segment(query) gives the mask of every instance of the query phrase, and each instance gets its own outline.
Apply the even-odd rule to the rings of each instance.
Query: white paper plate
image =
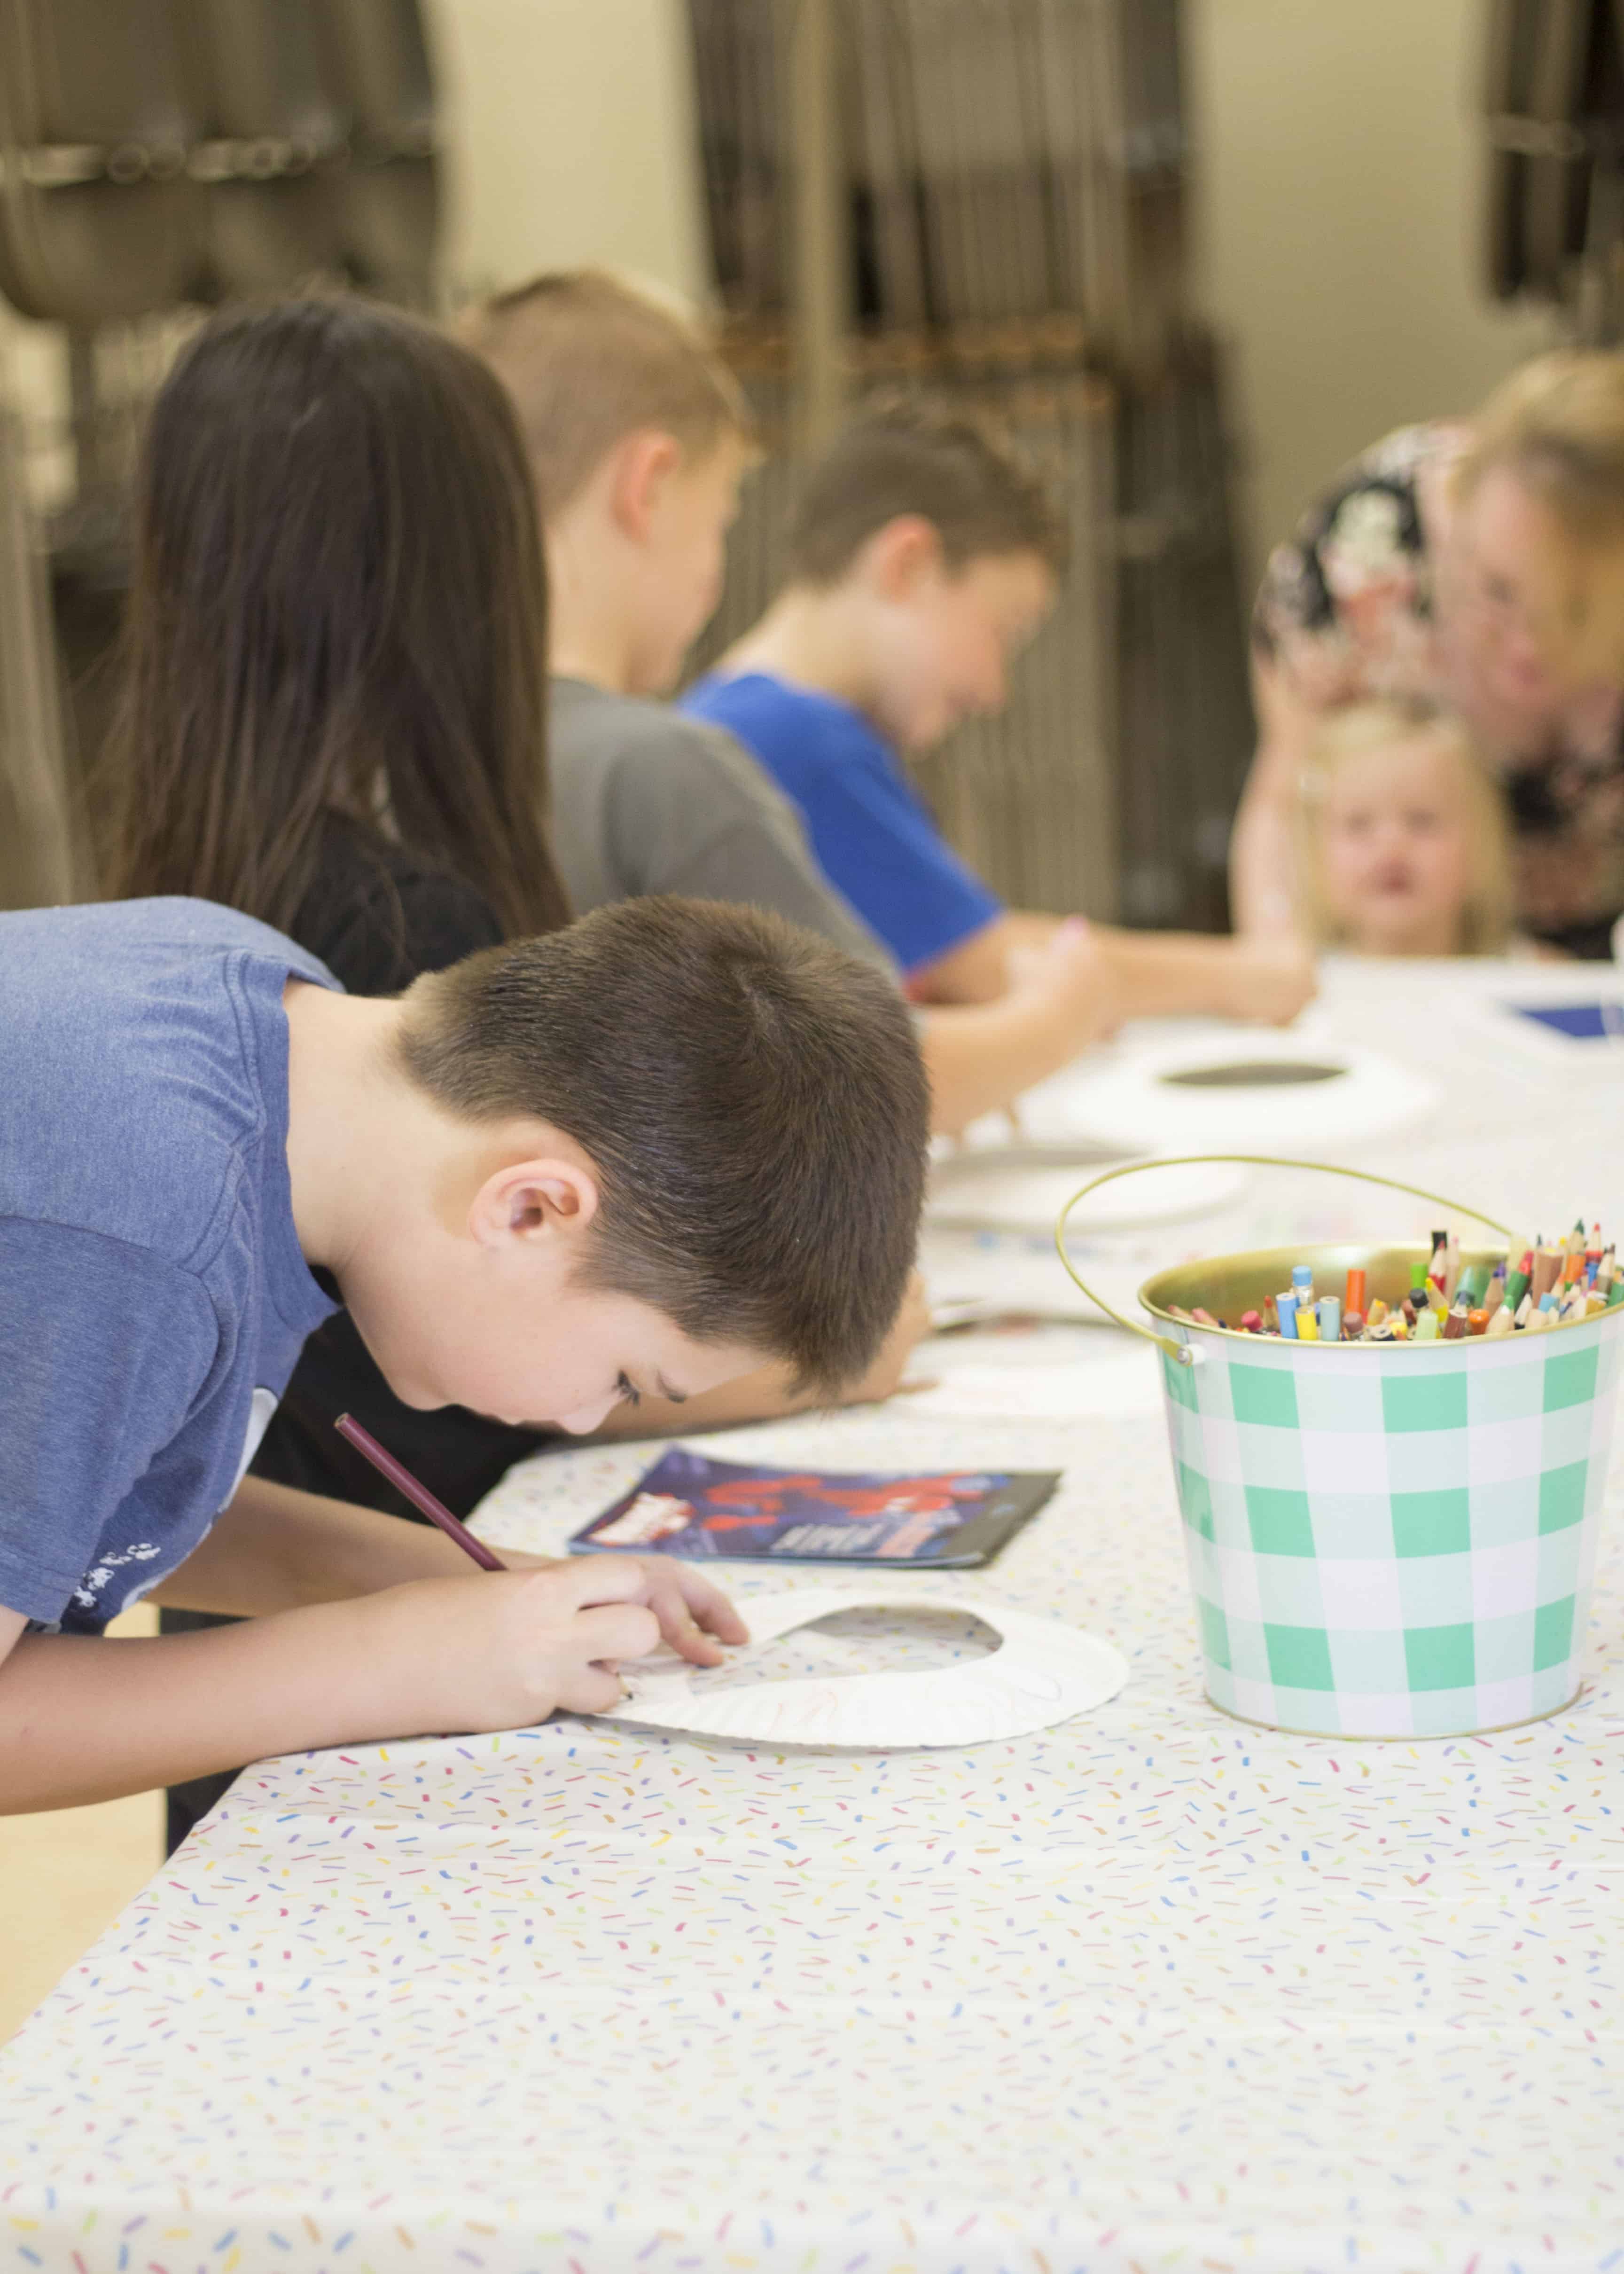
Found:
[[[1064,1147],[1035,1145],[980,1148],[951,1154],[933,1163],[926,1212],[929,1222],[946,1226],[1052,1232],[1062,1209],[1081,1186],[1110,1164],[1086,1153],[1069,1153]],[[1232,1163],[1183,1163],[1161,1167],[1147,1161],[1142,1170],[1103,1186],[1079,1205],[1070,1222],[1077,1236],[1177,1223],[1233,1205],[1245,1192],[1251,1172]]]
[[[1187,1033],[1175,1042],[1129,1043],[1055,1077],[1032,1097],[1026,1121],[1051,1143],[1068,1136],[1133,1151],[1172,1154],[1237,1149],[1290,1155],[1339,1149],[1425,1123],[1442,1103],[1438,1085],[1380,1053],[1326,1037],[1216,1028],[1208,1035]]]
[[[992,1653],[929,1671],[855,1674],[842,1678],[770,1681],[719,1690],[707,1685],[703,1673],[668,1655],[621,1668],[628,1695],[602,1719],[762,1743],[888,1748],[969,1745],[1007,1739],[1048,1728],[1104,1704],[1125,1684],[1130,1668],[1121,1653],[1103,1638],[966,1594],[898,1593],[883,1576],[845,1591],[806,1590],[744,1600],[755,1648],[832,1613],[873,1606],[907,1611],[941,1609],[975,1616],[999,1633],[1002,1646]]]

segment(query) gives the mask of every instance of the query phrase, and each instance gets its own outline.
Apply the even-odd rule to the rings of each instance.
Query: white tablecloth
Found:
[[[1592,1615],[1585,1695],[1551,1722],[1472,1741],[1359,1744],[1282,1736],[1229,1721],[1204,1703],[1152,1359],[1102,1329],[1062,1327],[941,1345],[944,1387],[924,1398],[713,1440],[722,1452],[800,1463],[1064,1466],[1058,1499],[966,1592],[1066,1618],[1115,1640],[1132,1664],[1129,1686],[1100,1712],[1034,1738],[961,1752],[779,1754],[567,1719],[513,1736],[352,1749],[260,1765],[64,1983],[0,2061],[0,2267],[64,2270],[454,2269],[825,2274],[1129,2274],[1135,2269],[1485,2273],[1624,2267],[1624,1602],[1615,1500]],[[1472,1008],[1507,974],[1334,975],[1326,1019],[1437,1075],[1451,1103],[1446,1125],[1359,1156],[1540,1229],[1584,1212],[1624,1223],[1616,1134],[1624,1087],[1605,1044],[1542,1057]],[[483,1528],[498,1542],[554,1545],[647,1462],[647,1448],[616,1448],[533,1462],[492,1496]],[[1254,1230],[1345,1228],[1344,1197],[1267,1178],[1243,1206]],[[997,1382],[1010,1367],[1040,1384],[1024,1409]]]

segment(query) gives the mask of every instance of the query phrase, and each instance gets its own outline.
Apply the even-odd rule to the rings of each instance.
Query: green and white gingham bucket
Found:
[[[1402,1292],[1417,1248],[1342,1246],[1221,1258],[1158,1275],[1140,1291],[1141,1304],[1172,1329],[1149,1337],[1160,1344],[1169,1439],[1210,1700],[1231,1714],[1289,1731],[1365,1737],[1451,1736],[1504,1728],[1557,1712],[1576,1696],[1619,1380],[1624,1307],[1534,1335],[1418,1344],[1308,1344],[1185,1324],[1170,1317],[1169,1303],[1229,1309],[1289,1284],[1291,1262],[1313,1264],[1317,1284],[1337,1291],[1350,1264],[1368,1269],[1372,1295]],[[1363,1171],[1335,1171],[1435,1201],[1439,1197]],[[1059,1220],[1061,1258],[1070,1208],[1120,1169],[1082,1188]],[[1321,1165],[1264,1160],[1272,1168]]]

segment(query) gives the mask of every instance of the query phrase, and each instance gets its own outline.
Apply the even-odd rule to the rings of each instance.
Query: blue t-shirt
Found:
[[[186,1559],[233,1494],[309,1333],[334,1311],[300,1253],[287,1167],[288,1029],[281,998],[289,975],[335,987],[327,968],[265,925],[206,901],[170,899],[0,915],[0,1603],[44,1625],[92,1633]]]
[[[893,751],[862,715],[839,700],[756,672],[729,678],[708,677],[689,690],[680,707],[726,729],[750,749],[799,809],[824,876],[891,950],[906,974],[929,965],[1000,915],[1002,903],[946,843]]]

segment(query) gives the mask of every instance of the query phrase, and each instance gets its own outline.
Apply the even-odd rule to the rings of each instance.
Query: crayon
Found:
[[[1320,1298],[1317,1305],[1317,1321],[1320,1338],[1326,1342],[1336,1342],[1341,1337],[1342,1306],[1338,1298],[1334,1295],[1327,1295]]]
[[[1299,1304],[1297,1320],[1297,1338],[1304,1342],[1318,1342],[1320,1338],[1318,1315],[1312,1303]]]
[[[1463,1299],[1459,1299],[1449,1309],[1442,1323],[1441,1332],[1443,1339],[1453,1340],[1465,1338],[1469,1330],[1469,1314]]]
[[[1257,1334],[1263,1332],[1263,1318],[1258,1310],[1251,1309],[1244,1314],[1241,1320],[1241,1328],[1244,1332]]]
[[[1602,1314],[1607,1308],[1607,1297],[1596,1288],[1590,1288],[1587,1292],[1584,1316],[1588,1318]]]
[[[1389,1315],[1387,1324],[1390,1331],[1390,1339],[1402,1343],[1411,1338],[1411,1325],[1402,1310]]]
[[[1514,1314],[1514,1325],[1520,1329],[1524,1329],[1533,1309],[1533,1296],[1531,1286],[1523,1292]]]
[[[1449,1235],[1447,1229],[1432,1231],[1432,1256],[1424,1276],[1438,1286],[1442,1287],[1447,1271],[1447,1253]]]
[[[1521,1260],[1515,1269],[1507,1269],[1506,1285],[1506,1303],[1515,1314],[1531,1283],[1533,1266],[1533,1251],[1531,1246],[1522,1251]]]
[[[1429,1306],[1418,1314],[1414,1339],[1419,1342],[1431,1342],[1439,1338],[1438,1313]]]
[[[1279,1329],[1282,1338],[1297,1339],[1297,1316],[1298,1306],[1296,1294],[1287,1290],[1274,1299],[1278,1319]]]
[[[1467,1267],[1461,1275],[1457,1292],[1467,1299],[1470,1308],[1482,1307],[1487,1291],[1490,1275],[1488,1265],[1479,1263]]]
[[[1315,1300],[1312,1267],[1305,1265],[1297,1265],[1292,1271],[1292,1288],[1297,1300],[1300,1310],[1312,1306]]]
[[[1514,1314],[1507,1306],[1502,1305],[1489,1316],[1485,1329],[1486,1338],[1500,1338],[1514,1332]]]
[[[1458,1291],[1461,1269],[1459,1238],[1451,1231],[1446,1249],[1446,1268],[1444,1291],[1447,1299],[1452,1304]]]
[[[1507,1291],[1507,1275],[1505,1266],[1501,1263],[1496,1267],[1485,1295],[1484,1307],[1492,1318],[1505,1305]]]
[[[1342,1318],[1342,1338],[1350,1341],[1357,1341],[1362,1338],[1366,1321],[1363,1314],[1357,1310],[1345,1312]]]
[[[1618,1306],[1620,1302],[1624,1302],[1624,1276],[1615,1276],[1607,1291],[1607,1309]]]
[[[1214,1328],[1221,1327],[1222,1322],[1202,1306],[1195,1306],[1191,1314],[1192,1322],[1204,1327]]]
[[[1390,1306],[1380,1298],[1377,1297],[1372,1300],[1365,1314],[1366,1323],[1374,1326],[1388,1317]]]
[[[1342,1301],[1344,1312],[1365,1314],[1367,1310],[1366,1295],[1366,1275],[1364,1269],[1355,1267],[1348,1271]]]
[[[1470,1336],[1478,1337],[1486,1335],[1489,1314],[1484,1308],[1474,1308],[1468,1314],[1468,1331]]]

